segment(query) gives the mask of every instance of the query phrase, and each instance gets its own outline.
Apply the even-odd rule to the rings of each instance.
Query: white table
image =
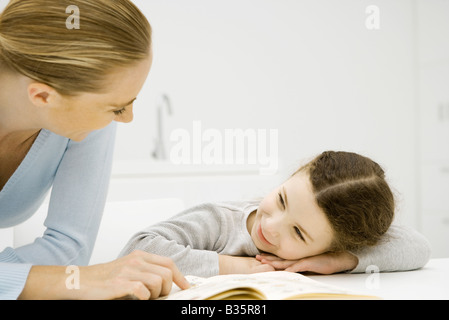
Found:
[[[449,257],[442,259],[432,259],[422,268],[418,270],[403,272],[373,273],[359,274],[310,275],[310,278],[336,286],[345,288],[369,295],[374,295],[387,300],[395,299],[416,300],[432,299],[449,300]]]

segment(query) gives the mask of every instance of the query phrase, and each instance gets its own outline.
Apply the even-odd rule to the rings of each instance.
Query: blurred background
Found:
[[[119,124],[109,198],[111,202],[148,199],[179,198],[187,206],[209,201],[239,200],[263,196],[285,180],[301,165],[325,150],[340,150],[356,152],[372,158],[384,168],[397,200],[397,220],[422,232],[432,243],[434,257],[449,257],[449,155],[449,0],[204,0],[133,0],[148,18],[153,28],[154,62],[148,79],[134,106],[135,119],[131,124]],[[240,132],[240,146],[244,152],[241,158],[226,154],[226,132]],[[262,174],[264,155],[276,169]],[[187,161],[179,163],[180,155]]]

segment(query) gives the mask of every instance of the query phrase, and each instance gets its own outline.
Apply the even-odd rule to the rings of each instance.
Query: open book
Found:
[[[377,297],[364,295],[316,281],[301,274],[283,271],[275,271],[251,274],[242,274],[220,275],[208,278],[204,278],[193,276],[185,276],[191,285],[189,289],[181,291],[175,284],[170,294],[162,299],[167,300],[245,300],[249,299],[256,300],[282,300],[305,299],[380,299]]]

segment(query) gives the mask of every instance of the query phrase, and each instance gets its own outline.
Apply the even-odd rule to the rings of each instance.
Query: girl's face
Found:
[[[306,173],[299,172],[293,176],[263,199],[255,213],[253,212],[248,220],[248,227],[252,240],[260,251],[270,253],[287,260],[294,260],[323,253],[329,251],[333,238],[333,232],[324,212],[316,203],[309,177]]]
[[[105,127],[113,121],[128,123],[133,120],[133,103],[145,82],[152,64],[152,54],[148,59],[138,62],[135,66],[118,69],[107,77],[107,81],[105,89],[105,93],[85,93],[72,97],[63,96],[56,93],[50,94],[48,106],[45,110],[43,116],[45,128],[55,133],[66,137],[76,141],[81,141],[91,132]]]

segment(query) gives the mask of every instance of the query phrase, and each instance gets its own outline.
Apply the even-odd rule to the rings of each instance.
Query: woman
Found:
[[[65,1],[43,0],[23,1],[11,0],[0,17],[0,228],[15,226],[28,219],[39,207],[48,191],[52,188],[45,233],[33,243],[16,249],[8,248],[0,253],[0,299],[90,299],[109,299],[130,296],[142,299],[155,298],[170,291],[173,281],[184,289],[188,283],[170,259],[142,252],[137,252],[106,264],[88,266],[104,207],[111,168],[115,129],[114,122],[131,122],[133,104],[147,77],[152,64],[151,27],[141,12],[128,0],[94,0]],[[79,265],[80,288],[75,290],[66,285],[68,265]],[[80,14],[80,28],[69,28],[67,22],[70,15],[65,9],[75,4]]]

